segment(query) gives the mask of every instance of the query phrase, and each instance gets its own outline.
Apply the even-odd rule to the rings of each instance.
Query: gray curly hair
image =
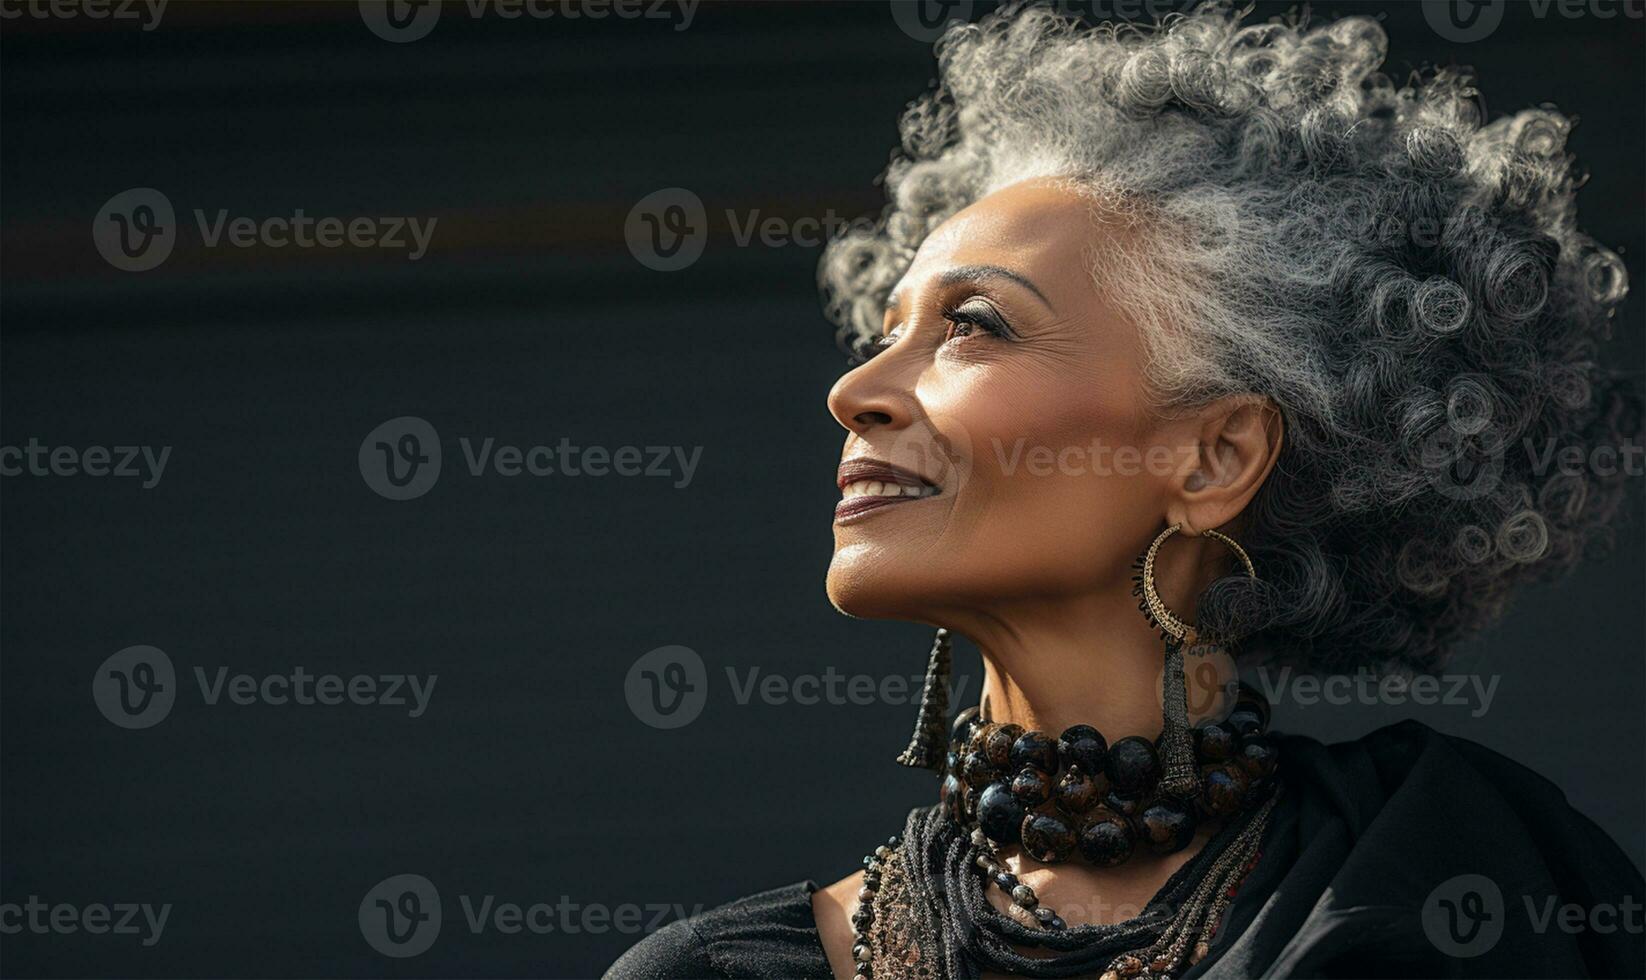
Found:
[[[1567,569],[1606,534],[1623,488],[1621,473],[1551,471],[1522,446],[1624,447],[1640,430],[1639,398],[1594,363],[1628,283],[1619,258],[1575,229],[1573,164],[1564,147],[1571,121],[1550,109],[1527,110],[1484,126],[1470,77],[1434,70],[1399,88],[1380,70],[1388,40],[1376,21],[1352,17],[1314,29],[1295,22],[1242,26],[1242,14],[1218,3],[1149,27],[1086,24],[1046,8],[1014,5],[978,24],[954,26],[939,43],[940,83],[910,106],[901,122],[903,145],[884,176],[890,204],[877,222],[850,230],[828,246],[819,272],[827,308],[847,346],[859,347],[880,332],[885,299],[927,234],[959,209],[996,189],[1033,177],[1070,181],[1136,232],[1092,259],[1095,283],[1136,322],[1146,350],[1148,389],[1163,411],[1191,407],[1228,395],[1259,393],[1279,405],[1288,429],[1280,461],[1244,516],[1242,535],[1262,578],[1222,577],[1199,600],[1202,627],[1240,638],[1243,652],[1335,672],[1367,666],[1427,671],[1442,665],[1455,639],[1492,621],[1519,582]]]

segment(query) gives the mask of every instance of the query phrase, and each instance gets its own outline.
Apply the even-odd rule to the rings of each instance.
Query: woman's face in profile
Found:
[[[849,432],[843,449],[829,596],[844,612],[865,617],[920,617],[944,608],[1046,598],[1121,585],[1128,579],[1130,562],[1162,524],[1162,488],[1193,453],[1192,424],[1162,419],[1148,408],[1138,333],[1101,291],[1128,285],[1092,280],[1092,255],[1124,228],[1094,220],[1091,199],[1050,182],[1032,181],[1006,187],[961,210],[928,237],[890,297],[878,354],[840,379],[828,398],[831,412]]]

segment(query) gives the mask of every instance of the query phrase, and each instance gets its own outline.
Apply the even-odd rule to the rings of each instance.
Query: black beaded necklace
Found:
[[[1277,793],[1278,751],[1266,733],[1271,708],[1259,692],[1242,684],[1234,710],[1221,720],[1204,722],[1192,731],[1199,779],[1188,797],[1163,791],[1159,750],[1151,740],[1134,735],[1111,744],[1092,726],[1074,725],[1055,739],[1045,733],[989,722],[974,708],[961,713],[952,726],[937,817],[960,832],[963,848],[947,846],[945,864],[958,860],[1009,896],[1012,919],[1023,924],[990,941],[996,966],[1032,975],[1052,976],[1053,962],[1034,960],[1009,951],[1013,943],[1080,951],[1079,940],[1091,938],[1086,954],[1108,964],[1103,980],[1169,977],[1206,955],[1209,941],[1241,880],[1256,863],[1260,841]],[[1130,858],[1140,840],[1156,854],[1170,854],[1187,846],[1206,821],[1234,821],[1168,883],[1176,909],[1105,930],[1087,925],[1073,930],[1002,863],[998,848],[1015,844],[1039,863],[1058,863],[1078,855],[1097,867],[1112,867]],[[853,918],[855,980],[873,980],[877,951],[873,933],[902,950],[894,960],[895,976],[940,977],[931,947],[922,953],[915,913],[894,902],[899,922],[876,921],[885,876],[892,872],[902,881],[931,870],[929,854],[904,855],[904,842],[895,836],[865,859],[864,882]],[[973,937],[992,933],[976,920],[989,910],[962,908],[954,930]],[[945,948],[945,960],[956,961],[954,945],[941,921],[924,946]],[[1103,941],[1137,942],[1136,947],[1110,957]],[[908,827],[925,841],[925,826],[912,816]]]
[[[1268,702],[1253,688],[1241,684],[1234,709],[1222,720],[1204,722],[1192,731],[1199,777],[1194,794],[1184,798],[1160,790],[1162,768],[1157,748],[1151,740],[1134,735],[1110,744],[1090,725],[1073,725],[1056,738],[1012,724],[996,724],[982,719],[975,707],[964,711],[954,722],[940,800],[958,823],[979,828],[997,846],[1021,844],[1026,853],[1041,863],[1058,864],[1077,854],[1096,867],[1111,867],[1129,858],[1139,838],[1156,854],[1170,854],[1190,844],[1201,821],[1230,817],[1265,800],[1278,764],[1278,752],[1266,733],[1270,712]]]

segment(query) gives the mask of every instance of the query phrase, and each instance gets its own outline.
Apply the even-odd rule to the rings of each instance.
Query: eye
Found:
[[[957,306],[945,308],[944,315],[951,325],[947,340],[964,337],[980,332],[1006,339],[1014,337],[1014,332],[994,306],[983,300],[974,298]]]

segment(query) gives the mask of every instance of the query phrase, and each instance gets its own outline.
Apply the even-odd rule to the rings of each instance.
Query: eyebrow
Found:
[[[945,287],[966,283],[982,283],[996,279],[1003,279],[1013,283],[1029,291],[1050,309],[1052,304],[1031,280],[1020,274],[1004,267],[992,265],[965,265],[946,270],[937,276],[937,282]],[[887,309],[895,308],[900,303],[899,294],[894,293],[887,298]]]

